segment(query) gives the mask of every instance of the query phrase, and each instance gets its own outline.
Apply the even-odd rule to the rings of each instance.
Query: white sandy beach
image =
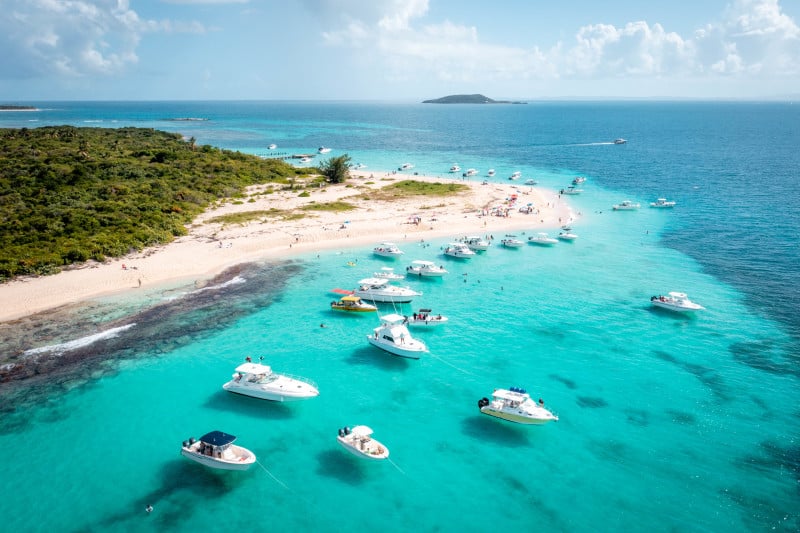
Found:
[[[207,280],[234,264],[334,249],[345,249],[391,241],[402,248],[404,243],[437,238],[492,234],[498,241],[506,232],[518,230],[551,230],[574,220],[577,216],[556,192],[524,185],[488,183],[484,185],[463,180],[360,171],[351,171],[352,178],[345,184],[327,186],[318,190],[305,189],[261,194],[268,186],[251,186],[244,202],[225,202],[201,215],[188,229],[188,234],[168,244],[100,264],[90,263],[50,276],[24,278],[0,285],[0,323],[60,306],[122,291],[151,289],[169,283]],[[470,186],[470,191],[445,197],[421,197],[390,201],[369,201],[358,197],[365,193],[404,179],[462,183]],[[312,202],[319,204],[341,200],[357,205],[357,209],[345,212],[309,211],[303,218],[282,221],[272,217],[240,224],[207,223],[211,218],[230,213],[275,209],[296,209]],[[531,213],[520,212],[519,208],[531,204],[537,209]],[[297,196],[304,190],[311,192],[309,197]],[[509,202],[513,195],[517,195],[517,202]],[[421,221],[413,224],[414,216]]]

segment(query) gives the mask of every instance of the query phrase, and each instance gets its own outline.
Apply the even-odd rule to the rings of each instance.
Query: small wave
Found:
[[[114,328],[95,334],[58,344],[31,349],[24,352],[26,356],[50,353],[61,354],[65,352],[88,346],[98,341],[117,337],[119,333],[127,330],[136,325],[136,323],[126,325]]]
[[[227,281],[217,285],[213,285],[201,288],[194,291],[195,293],[210,290],[217,290],[225,288],[231,286],[241,284],[246,282],[246,279],[240,276],[235,276]]]
[[[87,123],[101,123],[104,121],[100,119],[93,119],[91,120],[85,120],[82,122]]]

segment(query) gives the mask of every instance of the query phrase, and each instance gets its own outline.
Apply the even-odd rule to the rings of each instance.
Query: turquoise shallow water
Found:
[[[440,246],[449,240],[399,243],[407,255],[394,263],[371,256],[369,247],[305,256],[281,265],[257,265],[229,275],[233,281],[198,292],[195,287],[165,289],[153,296],[165,304],[135,314],[136,300],[102,302],[61,319],[67,332],[38,344],[53,344],[81,336],[74,328],[89,315],[99,322],[84,334],[117,326],[119,334],[86,347],[87,362],[22,390],[4,383],[0,443],[4,476],[0,513],[9,531],[191,531],[219,523],[232,530],[277,529],[336,531],[355,526],[389,531],[596,530],[665,531],[798,530],[799,409],[795,341],[783,325],[758,308],[736,287],[711,275],[705,265],[664,244],[681,214],[644,209],[633,213],[612,212],[607,207],[634,193],[605,188],[588,172],[587,193],[571,200],[583,218],[573,226],[580,239],[550,248],[492,249],[466,263],[441,257]],[[411,308],[428,307],[451,318],[440,330],[418,331],[432,351],[417,362],[396,358],[370,347],[364,338],[378,322],[373,316],[351,316],[330,311],[331,288],[352,288],[357,280],[390,263],[402,269],[411,259],[433,259],[452,272],[443,280],[407,280],[425,293]],[[261,402],[225,393],[220,387],[246,355],[262,356],[274,369],[314,379],[322,394],[317,399],[289,404]],[[180,442],[213,429],[230,432],[257,454],[261,464],[244,473],[214,473],[179,456]],[[523,386],[560,416],[560,421],[536,428],[509,424],[479,414],[476,401],[497,387]],[[367,423],[391,450],[391,463],[364,462],[342,450],[335,440],[338,427]],[[651,309],[650,295],[682,289],[708,310],[689,318]],[[557,185],[580,168],[536,168],[536,176]],[[406,159],[376,149],[376,160]],[[440,157],[448,166],[458,158],[446,150]],[[48,512],[30,515],[32,500]]]

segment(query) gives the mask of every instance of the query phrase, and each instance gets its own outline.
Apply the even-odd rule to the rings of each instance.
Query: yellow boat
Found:
[[[336,310],[362,312],[373,312],[377,311],[377,307],[363,301],[360,297],[352,295],[342,297],[339,301],[331,302],[331,308]]]

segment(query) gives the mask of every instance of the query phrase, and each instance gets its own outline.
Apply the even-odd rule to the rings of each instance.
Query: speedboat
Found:
[[[375,278],[391,280],[399,280],[404,279],[405,276],[402,274],[395,273],[393,268],[389,267],[382,267],[380,272],[374,272],[374,276]]]
[[[476,252],[469,248],[466,244],[458,242],[449,243],[448,244],[443,251],[444,254],[452,257],[465,259],[469,259],[476,255]]]
[[[406,268],[407,274],[414,274],[420,277],[442,277],[449,272],[441,266],[436,265],[434,262],[422,260],[414,260],[411,265]]]
[[[568,230],[564,230],[560,231],[557,237],[560,240],[569,241],[573,241],[577,239],[578,235],[575,234]]]
[[[558,421],[558,417],[544,407],[544,401],[540,398],[538,402],[531,399],[530,395],[523,389],[515,387],[507,389],[495,389],[492,395],[492,401],[484,397],[477,402],[481,413],[521,424],[536,425],[544,424],[550,421]]]
[[[318,151],[319,154],[325,154],[331,152],[331,148],[320,146],[317,151]]]
[[[535,235],[528,238],[528,242],[531,244],[535,244],[545,246],[551,246],[558,243],[558,240],[549,236],[546,232],[540,232]]]
[[[704,307],[689,300],[686,294],[681,292],[669,292],[667,296],[660,295],[651,297],[651,303],[655,306],[673,311],[684,312],[692,312],[705,309]]]
[[[236,368],[231,380],[223,385],[223,389],[230,392],[261,399],[283,402],[301,400],[315,397],[320,395],[316,385],[306,379],[280,374],[273,372],[270,366],[258,363],[246,362]]]
[[[406,170],[410,170],[410,169],[414,168],[414,165],[410,163],[404,163],[397,169],[401,171]]]
[[[495,169],[489,169],[487,173],[487,176],[491,177],[495,175],[496,172]]]
[[[521,177],[521,171],[514,171],[509,178],[509,180],[515,180]]]
[[[501,244],[505,247],[510,248],[518,248],[523,246],[524,242],[518,239],[513,235],[507,235],[501,240]]]
[[[453,164],[450,168],[449,172],[454,173],[459,172],[461,169],[461,167],[456,164]]]
[[[484,251],[488,250],[491,244],[490,242],[484,239],[479,236],[468,236],[463,238],[463,243],[473,251]]]
[[[268,149],[273,150],[277,148],[277,145],[273,143],[268,146]]]
[[[219,431],[211,431],[196,441],[193,437],[183,442],[181,452],[183,456],[208,467],[225,470],[247,470],[256,460],[255,454],[248,449],[232,444],[236,440],[235,436]]]
[[[404,254],[394,243],[388,242],[384,242],[377,246],[373,249],[373,253],[380,256],[385,257],[398,257]]]
[[[422,294],[409,288],[390,285],[387,279],[373,278],[367,278],[359,281],[359,288],[353,291],[353,295],[358,296],[368,301],[374,302],[391,303],[408,303],[412,301],[414,297],[423,295]]]
[[[378,441],[371,437],[373,430],[367,426],[359,425],[351,429],[348,427],[340,428],[338,432],[337,440],[347,450],[357,456],[372,459],[380,460],[388,458],[389,454],[388,448]]]
[[[586,178],[581,176],[578,176],[572,180],[572,184],[575,185],[579,185],[585,182],[586,180]]]
[[[341,298],[340,300],[331,302],[331,308],[335,310],[358,312],[373,312],[377,311],[377,307],[363,301],[359,296],[349,295]]]
[[[395,355],[418,360],[421,354],[428,351],[427,346],[421,341],[414,339],[406,326],[407,318],[402,315],[396,314],[387,314],[381,318],[381,325],[373,329],[373,333],[367,336],[369,343],[376,347]]]
[[[676,201],[669,201],[665,198],[658,198],[655,202],[651,202],[650,205],[651,208],[671,208],[676,205]]]
[[[639,203],[635,203],[629,200],[624,200],[619,204],[613,205],[613,210],[637,210],[641,207]]]
[[[424,327],[440,325],[446,323],[449,319],[445,316],[440,315],[442,314],[433,315],[431,309],[420,309],[419,311],[414,313],[411,317],[407,317],[407,324],[410,326],[419,326]]]
[[[478,170],[477,170],[473,168],[469,168],[464,174],[465,177],[470,177],[478,174]]]
[[[625,144],[628,142],[624,139],[622,138],[618,138],[613,141],[613,144],[618,144],[616,145]]]
[[[575,195],[579,194],[583,192],[583,189],[580,189],[573,186],[568,186],[568,187],[560,190],[560,194],[571,195]]]

